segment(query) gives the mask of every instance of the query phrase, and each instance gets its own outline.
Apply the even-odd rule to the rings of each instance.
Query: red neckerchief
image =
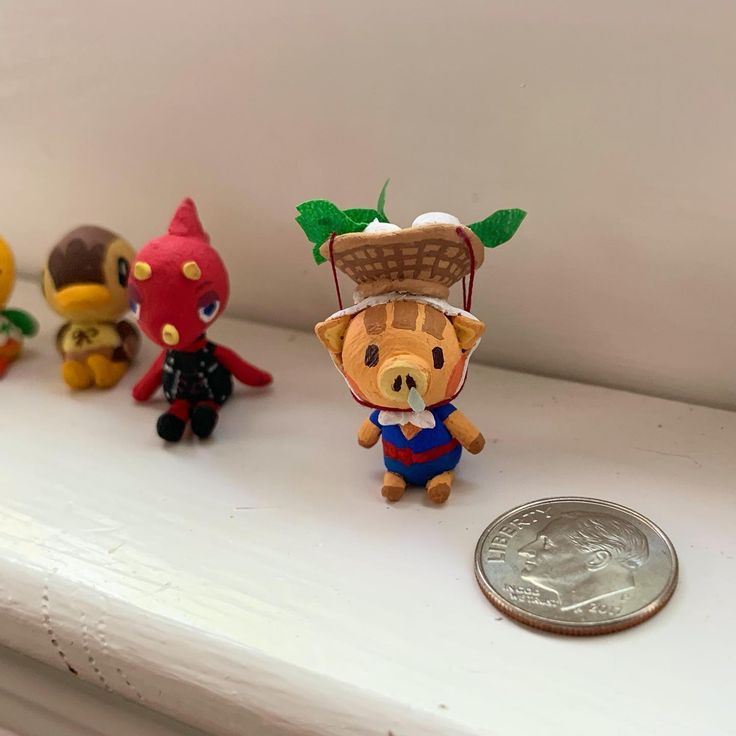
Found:
[[[380,411],[395,412],[401,412],[414,413],[414,410],[410,408],[405,409],[393,407],[382,407],[371,403],[366,400],[360,398],[351,391],[351,395],[357,403],[365,407]],[[428,410],[430,411],[450,403],[456,399],[464,386],[464,381],[458,390],[452,397],[448,398],[429,406],[425,406],[425,411]]]

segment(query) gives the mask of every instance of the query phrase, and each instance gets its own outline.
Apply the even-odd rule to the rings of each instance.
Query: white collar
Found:
[[[331,315],[328,320],[335,319],[344,316],[351,316],[371,306],[399,301],[411,301],[426,304],[434,307],[449,317],[463,315],[477,322],[478,318],[469,312],[449,304],[446,300],[432,297],[401,292],[391,292],[385,294],[369,297],[358,301],[353,305],[338,311]],[[356,292],[355,298],[360,299]]]
[[[381,426],[401,425],[402,426],[410,423],[421,429],[431,429],[435,427],[436,423],[435,417],[430,410],[425,409],[423,412],[401,411],[391,411],[383,410],[379,412],[378,421]]]

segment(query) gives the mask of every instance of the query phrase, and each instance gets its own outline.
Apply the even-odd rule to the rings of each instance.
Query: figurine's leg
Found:
[[[191,409],[191,404],[185,400],[177,399],[172,402],[168,411],[160,416],[157,422],[157,432],[160,437],[168,442],[177,442],[182,438]]]
[[[95,386],[102,388],[109,388],[117,384],[127,371],[130,364],[124,361],[113,361],[100,354],[93,354],[86,361],[88,366],[93,373]]]
[[[384,473],[382,492],[382,496],[391,502],[397,502],[403,495],[406,488],[406,481],[401,475],[388,471]]]
[[[428,481],[426,485],[427,496],[436,504],[443,504],[450,496],[453,477],[454,475],[452,471],[447,471],[435,476]]]
[[[4,347],[0,349],[0,378],[2,378],[6,373],[11,363],[15,361],[20,354],[23,344],[11,338],[6,343]]]
[[[62,376],[65,383],[71,388],[76,390],[80,390],[88,388],[92,385],[94,378],[92,371],[84,364],[78,361],[72,360],[65,360],[62,365]]]
[[[211,401],[203,401],[195,405],[191,413],[190,421],[193,433],[197,436],[202,439],[208,438],[212,433],[218,422],[218,415],[219,405]]]

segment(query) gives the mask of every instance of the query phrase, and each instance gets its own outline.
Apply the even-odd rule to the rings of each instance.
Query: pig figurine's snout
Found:
[[[415,356],[406,355],[389,359],[380,369],[378,376],[378,386],[382,395],[392,403],[398,400],[406,402],[411,389],[414,388],[419,395],[424,397],[427,392],[430,372],[429,366]]]

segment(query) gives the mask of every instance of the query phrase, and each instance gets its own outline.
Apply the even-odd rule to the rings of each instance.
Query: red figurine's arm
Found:
[[[228,348],[218,345],[215,349],[214,354],[217,360],[238,380],[242,383],[249,386],[264,386],[270,384],[273,380],[270,374],[261,370],[245,361],[233,351]]]
[[[161,385],[163,368],[166,351],[162,351],[142,378],[135,385],[132,392],[133,398],[137,401],[146,402]]]

